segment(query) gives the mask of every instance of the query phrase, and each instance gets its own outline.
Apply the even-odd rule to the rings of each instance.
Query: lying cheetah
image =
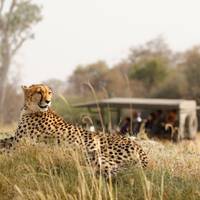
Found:
[[[103,174],[114,174],[122,168],[122,166],[131,162],[135,162],[140,163],[142,167],[146,167],[148,163],[147,156],[141,147],[134,141],[128,138],[115,134],[96,133],[85,130],[84,129],[66,122],[52,110],[50,108],[52,97],[52,92],[50,88],[42,84],[36,84],[29,87],[22,86],[25,98],[23,107],[17,129],[14,136],[0,141],[0,146],[5,149],[13,149],[22,139],[27,137],[32,140],[36,141],[40,139],[48,140],[49,138],[53,138],[57,143],[69,146],[77,146],[89,155],[89,160],[96,169],[101,170]]]

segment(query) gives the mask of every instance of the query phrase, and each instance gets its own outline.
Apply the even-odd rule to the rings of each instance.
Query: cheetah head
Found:
[[[29,111],[34,112],[42,112],[47,111],[51,104],[52,97],[52,93],[51,89],[47,86],[42,84],[34,84],[36,85],[26,86],[22,86],[22,88],[24,93],[25,101],[25,106]]]

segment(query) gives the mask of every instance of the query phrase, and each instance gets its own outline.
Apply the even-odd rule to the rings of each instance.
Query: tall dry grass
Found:
[[[106,200],[149,199],[165,199],[176,200],[186,199],[190,200],[195,199],[200,199],[200,159],[199,155],[200,151],[198,142],[186,141],[177,145],[169,143],[163,145],[155,142],[139,141],[147,150],[151,160],[147,169],[143,171],[139,168],[132,166],[118,174],[112,181],[105,181],[103,177],[95,176],[93,170],[82,155],[81,152],[61,147],[42,144],[35,146],[30,146],[26,144],[22,144],[12,153],[8,155],[5,154],[0,156],[0,200],[14,199],[46,200],[62,199],[77,200]]]

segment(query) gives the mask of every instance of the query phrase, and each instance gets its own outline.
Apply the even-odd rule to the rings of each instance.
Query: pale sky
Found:
[[[196,44],[200,44],[200,0],[36,0],[34,1],[43,6],[43,21],[34,28],[35,39],[26,43],[15,58],[15,62],[17,66],[21,66],[21,83],[26,84],[37,83],[50,78],[58,78],[65,81],[78,64],[87,64],[101,59],[107,62],[111,65],[118,62],[127,55],[130,47],[144,43],[160,35],[164,37],[173,50],[182,51]],[[14,63],[12,69],[16,67]]]

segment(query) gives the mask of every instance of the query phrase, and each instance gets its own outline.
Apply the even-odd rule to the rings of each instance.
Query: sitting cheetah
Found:
[[[88,156],[89,160],[94,168],[102,171],[103,174],[108,175],[113,175],[122,168],[122,166],[131,162],[135,162],[140,163],[142,167],[146,167],[148,163],[147,156],[140,146],[134,141],[128,138],[126,138],[117,134],[109,134],[97,132],[96,133],[85,130],[84,129],[66,122],[50,108],[52,97],[52,92],[50,88],[42,84],[36,84],[29,87],[22,86],[25,98],[23,107],[17,129],[14,136],[0,141],[0,146],[5,150],[14,148],[16,144],[20,142],[22,139],[27,137],[35,141],[39,140],[41,138],[47,141],[48,138],[53,138],[57,142],[69,146],[77,146],[83,150]]]

